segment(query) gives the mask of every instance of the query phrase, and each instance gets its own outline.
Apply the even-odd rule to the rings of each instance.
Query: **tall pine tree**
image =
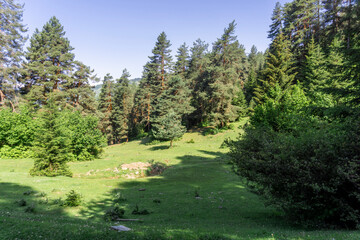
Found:
[[[23,54],[23,45],[27,39],[22,35],[27,31],[22,23],[23,6],[15,3],[13,0],[0,0],[0,108],[8,104],[12,107],[13,111],[15,111],[16,91],[18,87],[19,69],[22,61],[21,57]]]
[[[99,99],[98,109],[100,113],[100,129],[106,137],[107,138],[108,144],[113,144],[114,140],[114,136],[113,127],[111,120],[111,118],[113,110],[113,94],[114,96],[113,89],[114,85],[113,80],[113,78],[109,73],[105,76],[104,77],[102,87],[100,92]]]
[[[123,140],[128,141],[130,128],[131,126],[130,116],[133,105],[133,100],[134,94],[131,88],[129,81],[130,75],[128,71],[124,69],[121,77],[117,81],[115,85],[114,91],[113,104],[114,105],[111,118],[112,124],[112,128],[114,132],[114,142],[117,143],[121,142]]]

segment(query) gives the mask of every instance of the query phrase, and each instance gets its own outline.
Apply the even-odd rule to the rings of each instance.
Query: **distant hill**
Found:
[[[102,84],[97,84],[99,85],[95,85],[93,88],[93,90],[95,93],[96,99],[99,95],[101,90]],[[142,78],[133,78],[135,79],[131,79],[129,80],[131,84],[135,84],[138,85],[141,79]]]

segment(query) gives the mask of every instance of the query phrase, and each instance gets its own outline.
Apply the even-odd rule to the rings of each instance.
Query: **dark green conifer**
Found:
[[[271,88],[273,88],[277,85],[284,91],[294,82],[295,76],[293,64],[293,56],[290,50],[290,45],[289,41],[285,39],[284,34],[280,33],[271,45],[268,53],[266,59],[265,67],[262,74],[263,79],[261,79],[254,92],[254,100],[258,103],[262,103],[264,98],[265,98]]]
[[[17,85],[19,76],[19,69],[22,62],[21,56],[23,56],[23,45],[27,39],[22,35],[27,31],[22,23],[23,7],[22,5],[14,3],[14,0],[0,0],[0,108],[8,104],[12,107],[13,111],[15,111]]]
[[[109,73],[105,76],[104,77],[102,87],[100,93],[98,103],[99,101],[98,108],[98,109],[100,113],[100,129],[107,138],[108,144],[113,144],[114,138],[113,134],[114,134],[112,125],[111,120],[111,118],[113,110],[113,89],[114,85],[113,80],[113,78]]]
[[[303,67],[304,74],[304,79],[303,84],[305,91],[312,101],[318,105],[323,105],[321,106],[328,107],[332,105],[331,96],[323,92],[324,88],[328,87],[330,75],[327,68],[328,64],[327,65],[327,60],[319,44],[315,43],[313,38],[308,47],[308,52],[306,56],[305,63]]]
[[[178,48],[177,54],[176,56],[177,60],[175,64],[175,73],[183,77],[184,77],[189,67],[189,53],[188,46],[184,43]]]
[[[71,73],[73,69],[74,59],[74,55],[71,51],[73,50],[68,39],[65,36],[64,28],[56,17],[52,17],[43,27],[42,31],[36,30],[30,41],[30,45],[26,54],[26,58],[28,61],[25,66],[26,71],[25,88],[28,93],[27,97],[31,104],[37,106],[41,106],[46,104],[49,97],[49,93],[55,93],[51,95],[58,104],[66,105],[66,99],[63,90],[67,84],[71,81]]]
[[[170,147],[174,146],[173,145],[173,140],[177,138],[180,138],[185,133],[186,129],[181,123],[181,119],[180,116],[175,113],[173,109],[169,109],[171,110],[157,120],[159,121],[153,125],[152,133],[155,138],[157,139],[166,140],[170,140]]]
[[[117,81],[115,85],[114,92],[114,98],[113,105],[114,105],[111,118],[113,131],[114,131],[114,142],[118,143],[119,142],[124,139],[127,143],[129,136],[130,126],[130,116],[133,105],[134,94],[131,88],[129,81],[130,75],[128,71],[124,69],[121,77]]]
[[[30,171],[31,176],[57,176],[62,175],[71,177],[72,174],[66,163],[68,161],[71,152],[69,147],[70,143],[67,132],[68,130],[60,120],[58,107],[54,103],[50,94],[48,103],[39,115],[40,126],[36,134],[34,146],[35,158],[34,167]]]
[[[211,125],[222,127],[238,118],[239,108],[232,104],[234,98],[235,98],[239,95],[239,91],[243,91],[243,88],[246,77],[247,69],[247,59],[244,48],[239,44],[234,34],[236,25],[234,20],[224,31],[224,34],[214,43],[211,58],[211,64],[207,67],[205,79],[207,84],[206,89],[206,93],[208,96],[208,104],[207,102],[208,115]]]
[[[282,12],[282,7],[280,3],[278,2],[277,2],[273,11],[272,18],[271,16],[272,24],[270,25],[270,29],[268,33],[268,38],[271,38],[269,39],[274,40],[278,34],[282,32],[282,23],[283,19]]]

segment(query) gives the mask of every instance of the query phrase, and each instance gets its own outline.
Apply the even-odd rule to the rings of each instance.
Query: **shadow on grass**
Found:
[[[266,209],[261,201],[240,184],[238,178],[226,164],[228,158],[226,154],[220,152],[200,150],[198,155],[186,155],[177,157],[180,163],[170,167],[160,176],[135,179],[121,182],[102,199],[100,206],[98,201],[89,202],[80,214],[84,217],[96,219],[100,221],[103,217],[105,211],[116,204],[125,210],[124,219],[140,219],[144,222],[126,222],[126,226],[133,228],[142,233],[151,230],[158,232],[162,236],[177,239],[174,235],[178,234],[179,239],[201,239],[203,235],[205,239],[226,239],[230,236],[236,236],[240,234],[244,237],[253,234],[259,237],[271,236],[272,231],[288,225],[274,209]],[[131,215],[136,206],[141,210],[146,210],[152,214],[146,215]],[[127,200],[116,201],[120,195]]]
[[[32,192],[33,188],[23,185],[4,183],[0,183],[0,223],[5,223],[0,229],[0,239],[38,239],[38,235],[48,239],[119,239],[182,239],[230,239],[234,238],[261,239],[269,237],[275,230],[284,231],[291,231],[291,227],[279,216],[278,212],[272,209],[266,209],[258,198],[247,190],[225,164],[227,156],[221,152],[200,150],[199,155],[191,154],[176,157],[181,162],[172,166],[159,176],[136,179],[119,182],[117,186],[99,199],[84,203],[79,212],[79,218],[70,216],[64,211],[64,207],[49,204],[39,204],[40,198],[38,194],[23,195],[24,192]],[[104,213],[116,204],[125,209],[125,219],[141,219],[143,222],[129,222],[111,223],[104,220]],[[34,213],[25,213],[25,209],[14,203],[25,196],[27,202],[36,204]],[[132,228],[134,231],[118,233],[109,229],[110,226],[120,224]],[[136,206],[141,210],[148,210],[149,215],[131,215]]]
[[[148,149],[152,151],[162,150],[166,150],[170,148],[170,146],[154,146]]]

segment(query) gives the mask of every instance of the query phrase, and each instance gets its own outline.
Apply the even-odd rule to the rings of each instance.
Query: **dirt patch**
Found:
[[[147,170],[150,166],[151,168],[151,163],[135,162],[136,163],[125,164],[121,165],[121,169],[124,170]]]

